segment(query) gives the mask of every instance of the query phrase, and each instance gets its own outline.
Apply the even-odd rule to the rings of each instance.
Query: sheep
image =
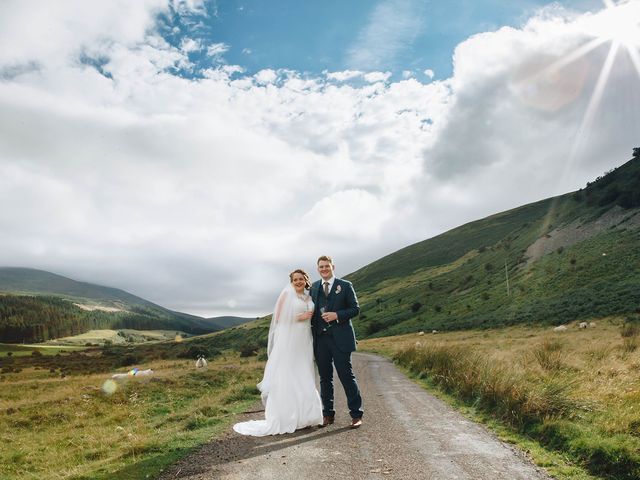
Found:
[[[422,331],[418,332],[419,337],[420,336],[422,336],[426,333],[423,331]]]
[[[200,369],[202,368],[206,368],[208,364],[204,356],[200,356],[195,363],[196,368]]]
[[[555,327],[553,330],[556,332],[563,332],[567,330],[567,327],[563,325],[562,325]]]
[[[438,334],[439,333],[438,330],[434,330],[436,329],[432,330],[432,334]]]
[[[587,322],[580,322],[578,326],[581,329],[586,329],[588,326]]]
[[[596,327],[596,323],[594,322],[590,322],[589,325],[589,327],[594,328],[592,327]]]
[[[143,377],[153,375],[153,369],[139,370],[135,368],[126,373],[119,373],[113,374],[111,378],[114,380],[125,380],[134,377]]]

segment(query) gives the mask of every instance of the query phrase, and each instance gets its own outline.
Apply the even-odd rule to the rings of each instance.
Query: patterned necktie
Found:
[[[324,293],[325,297],[328,297],[329,293],[329,282],[324,281]]]

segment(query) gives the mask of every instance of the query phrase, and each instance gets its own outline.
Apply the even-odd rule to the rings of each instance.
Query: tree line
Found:
[[[129,311],[115,312],[106,312],[97,310],[87,311],[62,298],[46,296],[30,296],[0,295],[0,343],[35,343],[42,342],[55,338],[77,335],[92,329],[118,329],[125,328],[141,330],[153,330],[158,329],[179,330],[195,334],[207,333],[212,330],[197,326],[189,322],[172,316],[168,313],[140,306],[129,307]]]

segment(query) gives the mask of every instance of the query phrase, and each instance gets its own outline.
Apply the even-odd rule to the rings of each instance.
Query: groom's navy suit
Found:
[[[333,373],[333,364],[345,391],[349,410],[352,418],[361,418],[363,415],[361,395],[351,366],[351,353],[356,350],[356,341],[351,319],[359,314],[360,309],[356,295],[351,282],[334,277],[334,282],[327,297],[323,289],[323,280],[313,282],[311,289],[311,294],[315,307],[311,321],[314,344],[314,352],[320,378],[320,390],[323,407],[323,416],[335,417],[334,402]],[[335,312],[339,319],[328,324],[321,317],[321,310],[324,306],[325,312]]]

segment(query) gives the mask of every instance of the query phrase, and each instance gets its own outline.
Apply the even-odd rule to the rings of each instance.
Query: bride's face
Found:
[[[299,273],[294,273],[291,282],[295,289],[297,293],[302,293],[304,290],[304,286],[305,288],[306,281],[303,275]]]

